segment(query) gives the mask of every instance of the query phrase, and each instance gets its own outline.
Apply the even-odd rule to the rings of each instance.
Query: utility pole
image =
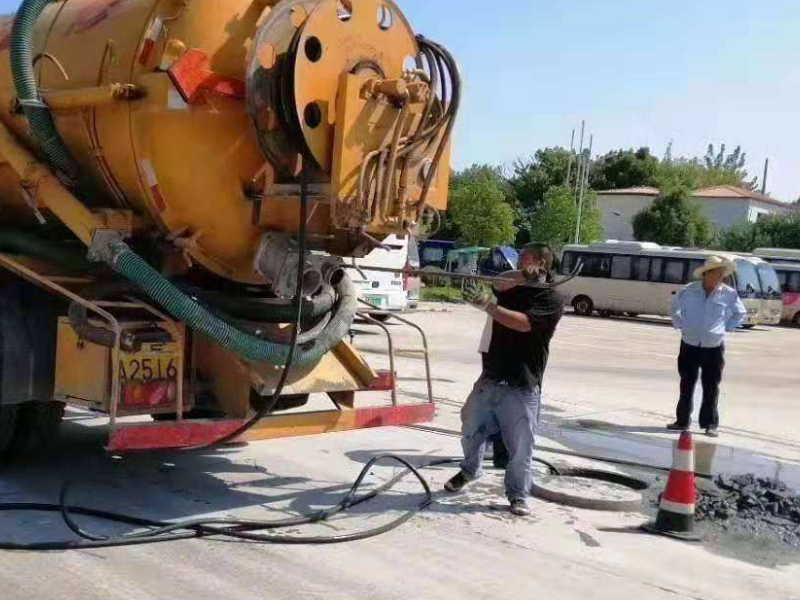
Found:
[[[765,161],[763,178],[762,179],[762,183],[761,194],[766,195],[768,175],[769,171],[769,157]]]
[[[590,163],[593,146],[593,134],[590,138],[588,153],[584,158],[583,177],[580,186],[577,217],[576,223],[575,242],[576,244],[580,243],[580,232],[582,217],[583,200],[588,182],[589,163]]]
[[[575,135],[576,131],[573,127],[571,138],[569,159],[568,162],[568,167],[566,177],[564,184],[565,187],[568,187],[570,183],[571,170],[574,153]]]
[[[582,121],[580,138],[579,155],[577,165],[576,182],[575,191],[577,196],[582,176],[582,164],[581,159],[583,155],[584,144],[585,124],[585,120]]]

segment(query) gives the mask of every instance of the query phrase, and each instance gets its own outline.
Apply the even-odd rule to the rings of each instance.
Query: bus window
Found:
[[[562,259],[560,273],[564,275],[568,275],[572,273],[574,266],[575,252],[565,252]]]
[[[610,256],[588,253],[581,256],[584,266],[582,272],[582,276],[590,277],[607,278],[610,273]]]
[[[662,282],[662,271],[664,259],[660,258],[651,258],[651,265],[650,276],[649,281],[654,282]]]
[[[774,269],[771,265],[760,263],[757,268],[762,291],[768,299],[780,299],[782,295],[781,290],[781,285]]]
[[[784,291],[788,291],[788,273],[784,271],[777,271],[778,277],[781,287]]]
[[[671,259],[666,261],[664,272],[664,282],[672,284],[681,284],[685,282],[685,268],[686,262],[683,260],[675,260]]]
[[[706,261],[693,259],[689,261],[689,280],[697,280],[694,274],[696,270],[704,265]]]
[[[737,290],[742,298],[752,298],[756,297],[760,294],[761,290],[757,272],[755,265],[745,260],[738,260],[736,263],[736,274]]]
[[[650,258],[644,257],[639,257],[634,260],[633,279],[640,281],[648,281],[650,265]]]
[[[800,293],[800,272],[787,273],[787,284],[785,290],[791,293]]]
[[[612,260],[611,269],[611,277],[615,279],[622,279],[627,280],[631,278],[632,257],[628,256],[614,256]]]

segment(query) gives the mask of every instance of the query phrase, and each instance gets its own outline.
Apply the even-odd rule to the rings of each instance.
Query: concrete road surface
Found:
[[[742,552],[624,532],[646,520],[642,513],[594,512],[533,500],[534,516],[522,519],[509,516],[502,493],[502,473],[492,470],[464,494],[449,496],[438,491],[455,468],[445,467],[425,471],[437,495],[433,506],[394,532],[366,541],[334,546],[281,546],[207,539],[116,549],[35,554],[0,552],[2,599],[173,600],[331,599],[423,599],[500,598],[616,599],[620,598],[785,599],[800,597],[798,557],[776,555],[772,561],[755,560],[745,539]],[[432,430],[389,428],[262,442],[203,453],[162,452],[111,458],[101,450],[105,434],[92,415],[70,411],[62,439],[50,453],[22,461],[0,472],[0,502],[54,501],[65,478],[78,482],[71,501],[166,520],[206,515],[274,519],[334,505],[369,458],[387,451],[421,462],[459,454],[458,411],[480,368],[475,349],[484,318],[469,307],[455,307],[443,312],[439,309],[413,316],[430,334],[438,414]],[[663,323],[567,317],[556,335],[547,382],[541,447],[599,454],[651,464],[669,463],[672,437],[659,429],[671,418],[676,392],[677,334]],[[800,330],[774,328],[737,333],[730,339],[727,376],[722,397],[722,437],[714,442],[700,438],[699,460],[709,472],[748,469],[797,478],[800,444],[795,428],[800,416],[797,363]],[[289,531],[298,535],[336,534],[383,524],[420,500],[419,486],[407,478],[392,492],[328,523]],[[21,542],[71,537],[56,515],[4,513],[0,515],[0,537]],[[423,362],[413,353],[401,352],[398,362],[403,403],[425,398]],[[355,341],[377,367],[387,364],[385,342],[379,330],[361,324]],[[393,324],[392,331],[400,349],[415,345],[414,332]],[[371,486],[398,474],[397,466],[374,467]],[[120,527],[82,519],[85,526],[107,534],[122,533]],[[588,464],[562,455],[538,453],[549,460]],[[653,471],[622,469],[655,480]]]

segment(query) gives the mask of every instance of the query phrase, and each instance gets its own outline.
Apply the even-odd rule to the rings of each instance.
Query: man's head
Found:
[[[548,275],[552,269],[554,257],[552,250],[547,244],[539,243],[529,243],[522,247],[520,255],[519,268],[528,280],[539,280]]]
[[[718,268],[706,271],[703,273],[703,284],[705,288],[711,290],[716,289],[727,275],[727,270],[724,268]]]
[[[733,272],[735,268],[733,262],[729,259],[718,256],[711,256],[705,260],[705,264],[697,269],[694,274],[696,278],[702,279],[703,287],[709,292],[714,290],[722,283],[725,278]]]

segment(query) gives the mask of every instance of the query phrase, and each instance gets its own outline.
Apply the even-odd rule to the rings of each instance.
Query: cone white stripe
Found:
[[[688,504],[678,503],[662,498],[659,509],[679,514],[688,515],[693,515],[695,512],[695,504]]]
[[[673,465],[672,469],[674,470],[694,473],[695,469],[694,452],[689,450],[680,450],[676,449],[674,453]]]

